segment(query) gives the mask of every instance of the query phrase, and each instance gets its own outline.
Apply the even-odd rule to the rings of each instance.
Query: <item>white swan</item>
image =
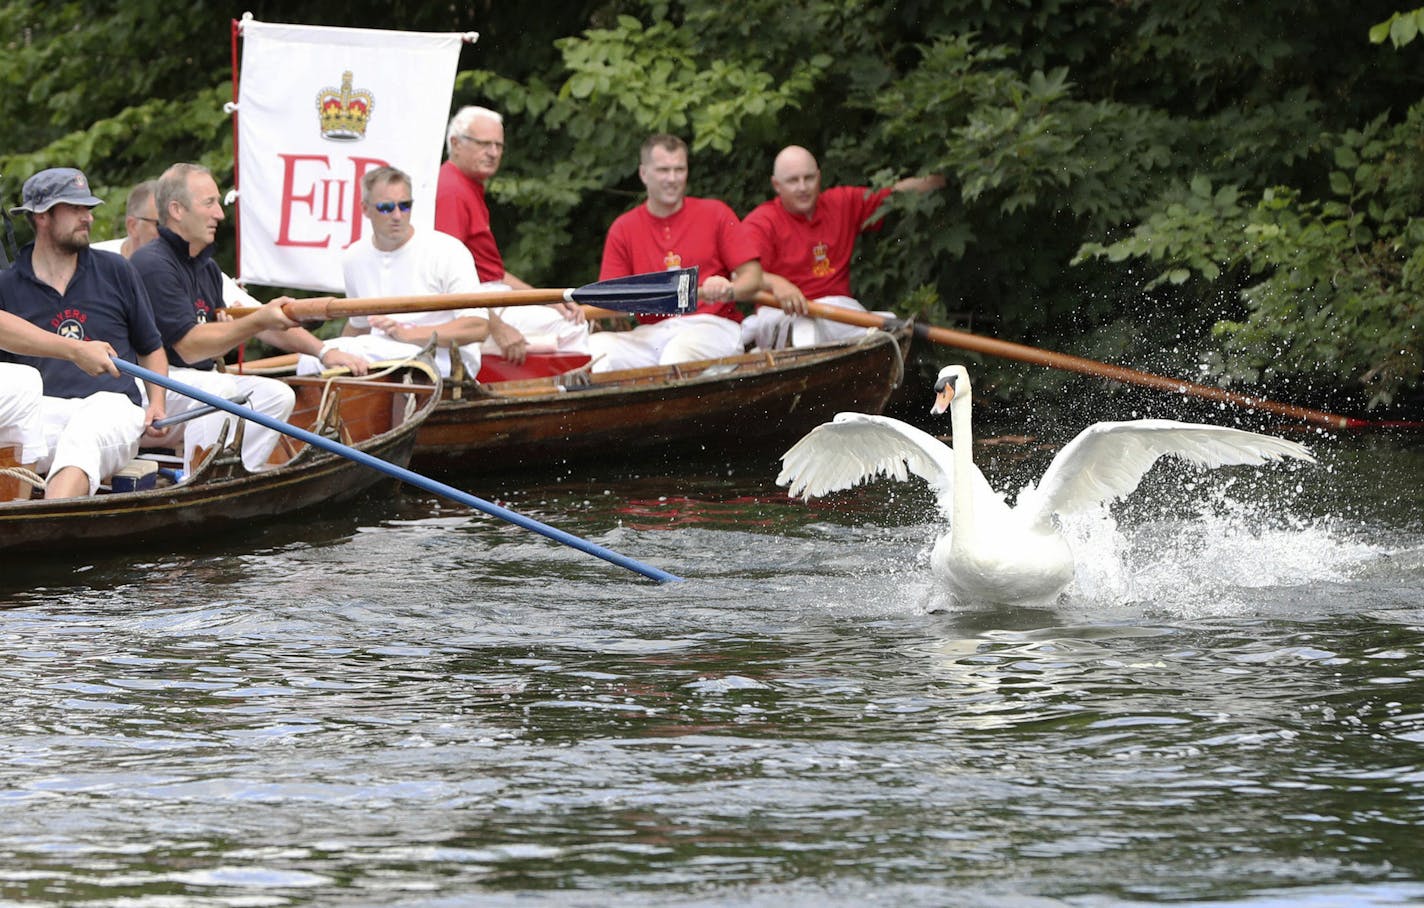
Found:
[[[777,484],[788,485],[790,496],[807,498],[841,490],[883,474],[904,481],[910,472],[922,477],[937,491],[940,510],[949,518],[951,530],[936,542],[931,558],[932,567],[959,599],[992,603],[1023,603],[1054,598],[1074,579],[1074,556],[1055,524],[1055,515],[1080,511],[1130,494],[1159,456],[1172,455],[1201,466],[1254,465],[1286,457],[1315,462],[1309,451],[1299,443],[1238,429],[1157,419],[1094,423],[1058,452],[1038,484],[1024,489],[1011,509],[991,487],[972,459],[970,382],[964,366],[952,365],[941,370],[935,385],[937,397],[932,414],[950,408],[953,449],[927,433],[893,418],[846,412],[812,430],[784,454]]]

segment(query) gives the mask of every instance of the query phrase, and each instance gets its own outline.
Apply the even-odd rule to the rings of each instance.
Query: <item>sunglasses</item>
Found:
[[[410,212],[413,204],[413,200],[404,200],[396,202],[387,202],[377,203],[373,205],[376,211],[383,214],[392,214],[398,207],[401,212]]]

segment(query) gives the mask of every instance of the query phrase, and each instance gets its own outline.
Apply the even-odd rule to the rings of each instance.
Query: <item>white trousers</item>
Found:
[[[35,463],[48,454],[49,449],[45,440],[42,410],[43,384],[39,372],[32,367],[8,363],[0,363],[0,444],[18,444],[21,448],[19,462],[26,465]]]
[[[495,309],[500,319],[523,334],[527,342],[529,353],[554,353],[587,354],[590,349],[590,333],[588,323],[571,321],[559,311],[548,306],[513,306]],[[484,353],[499,355],[499,348],[488,338],[483,345]],[[489,289],[489,285],[483,285],[481,290]]]
[[[868,328],[823,319],[790,315],[774,307],[760,307],[742,323],[742,339],[744,344],[751,344],[760,349],[778,349],[788,347],[804,347],[855,339],[864,335]],[[820,297],[816,302],[864,312],[864,307],[855,299],[843,296]],[[876,313],[892,317],[894,313]]]
[[[85,398],[42,398],[44,437],[50,453],[37,461],[37,469],[51,479],[61,470],[70,466],[80,468],[89,479],[89,495],[96,493],[100,479],[112,475],[136,456],[145,421],[145,412],[125,395],[114,392],[97,392]]]
[[[739,323],[709,313],[675,317],[649,324],[642,324],[629,331],[603,331],[592,334],[589,339],[589,353],[594,357],[593,372],[600,372],[717,358],[741,353],[743,349]]]
[[[280,380],[265,377],[224,373],[214,370],[170,369],[169,377],[214,395],[229,398],[245,392],[250,395],[244,406],[284,422],[288,420],[295,405],[295,391]],[[215,444],[225,425],[229,426],[226,436],[230,442],[236,430],[237,417],[222,411],[192,420],[184,426],[184,471],[191,471],[193,456],[198,447],[208,447]],[[241,456],[244,467],[252,473],[267,468],[268,461],[280,438],[281,433],[248,421],[245,426]],[[174,391],[168,391],[165,398],[167,415],[175,416],[204,404]]]
[[[369,362],[410,359],[420,353],[423,346],[400,342],[382,334],[365,334],[336,337],[326,343],[346,353],[364,358]],[[481,346],[477,342],[460,346],[460,355],[469,376],[478,374],[482,359]],[[299,357],[296,371],[298,375],[317,375],[324,368],[316,357],[302,353]],[[450,374],[450,363],[448,347],[439,347],[434,352],[435,365],[442,376],[448,378]],[[432,331],[438,326],[431,326]]]

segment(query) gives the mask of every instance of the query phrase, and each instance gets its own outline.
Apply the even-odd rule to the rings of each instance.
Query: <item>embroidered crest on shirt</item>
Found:
[[[663,262],[666,270],[675,270],[682,267],[682,261],[680,255],[673,251],[668,251],[665,256]]]
[[[194,301],[194,307],[197,324],[205,324],[213,321],[214,307],[203,298],[199,298]]]
[[[814,259],[812,274],[818,277],[824,277],[835,272],[834,266],[830,263],[828,246],[824,242],[815,244],[812,251]]]
[[[75,340],[85,340],[84,324],[87,320],[87,314],[80,310],[74,309],[64,309],[50,321],[55,333],[63,337]]]

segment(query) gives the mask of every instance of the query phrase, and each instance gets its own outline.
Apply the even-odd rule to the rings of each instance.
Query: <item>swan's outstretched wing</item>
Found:
[[[952,449],[928,433],[893,418],[857,413],[839,413],[833,421],[816,427],[782,455],[783,467],[776,482],[788,486],[791,497],[813,497],[849,488],[862,482],[882,475],[905,481],[910,473],[923,477],[946,501],[952,494]]]
[[[1034,510],[1036,520],[1050,520],[1052,513],[1069,513],[1131,494],[1157,459],[1168,454],[1200,466],[1255,465],[1287,457],[1315,462],[1308,449],[1296,442],[1234,428],[1161,420],[1140,420],[1123,422],[1099,422],[1085,429],[1056,455],[1026,505]]]

